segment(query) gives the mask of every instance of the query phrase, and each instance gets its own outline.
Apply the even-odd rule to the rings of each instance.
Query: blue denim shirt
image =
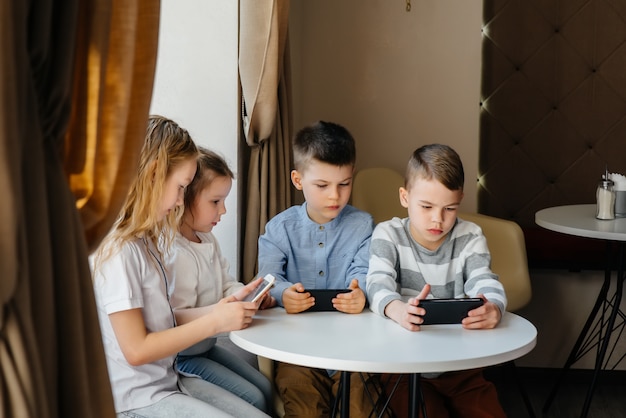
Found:
[[[266,224],[265,233],[259,237],[258,248],[259,277],[271,273],[278,279],[270,293],[282,307],[282,292],[292,285],[299,282],[307,289],[326,289],[347,288],[353,278],[357,278],[361,289],[365,291],[365,278],[367,274],[369,258],[369,246],[374,224],[372,215],[347,205],[335,219],[325,224],[318,224],[308,217],[305,203],[300,206],[294,206],[278,214]]]

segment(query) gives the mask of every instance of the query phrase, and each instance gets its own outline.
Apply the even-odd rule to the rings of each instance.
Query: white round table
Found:
[[[410,332],[391,320],[373,313],[367,309],[360,314],[353,315],[336,312],[326,312],[287,314],[281,307],[258,312],[251,326],[246,329],[230,332],[230,339],[240,347],[250,352],[279,361],[310,367],[356,372],[393,373],[414,373],[439,372],[477,368],[506,362],[523,356],[535,347],[537,330],[528,320],[511,313],[505,313],[499,326],[490,330],[465,330],[459,325],[433,325],[423,326],[421,332]]]
[[[478,368],[514,360],[530,352],[536,345],[537,330],[528,320],[511,313],[505,313],[500,324],[496,328],[488,330],[465,330],[459,325],[424,325],[419,333],[408,331],[393,321],[373,313],[368,309],[359,314],[350,315],[338,312],[320,312],[288,314],[281,307],[257,312],[252,325],[246,329],[230,332],[230,339],[238,346],[252,353],[275,360],[310,367],[337,370],[345,372],[400,373],[417,374],[429,372],[440,372]],[[411,403],[416,406],[415,391],[413,389]]]
[[[535,216],[535,222],[540,226],[549,230],[575,236],[617,241],[626,241],[626,218],[617,218],[613,220],[600,220],[595,218],[596,208],[596,204],[582,204],[578,205],[571,205],[548,208],[538,211]]]
[[[608,296],[612,277],[610,257],[610,246],[607,246],[607,262],[604,281],[594,305],[583,328],[568,357],[556,382],[543,407],[544,412],[548,411],[566,371],[589,351],[596,346],[596,364],[593,377],[589,386],[582,410],[581,417],[587,417],[599,372],[608,365],[605,360],[617,316],[625,316],[619,309],[623,292],[624,268],[624,253],[626,242],[626,218],[617,218],[613,220],[600,220],[595,218],[596,210],[596,204],[580,204],[578,205],[568,205],[548,208],[538,211],[535,216],[535,222],[541,227],[557,232],[574,236],[598,239],[619,243],[619,260],[617,270],[616,289],[612,296]],[[614,341],[613,349],[608,352],[613,354],[618,341]],[[618,357],[617,364],[622,359]]]

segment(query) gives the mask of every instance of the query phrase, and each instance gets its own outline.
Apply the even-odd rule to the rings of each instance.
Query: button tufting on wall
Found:
[[[613,0],[609,2],[579,1],[527,1],[493,0],[485,10],[482,23],[476,29],[483,32],[482,77],[480,96],[480,138],[478,194],[478,210],[484,213],[504,218],[514,212],[523,228],[536,232],[534,213],[537,208],[589,201],[597,182],[588,172],[596,172],[598,161],[605,161],[611,166],[626,167],[626,143],[624,136],[616,133],[616,127],[626,119],[626,85],[624,81],[624,59],[626,8],[605,6],[626,3]],[[536,263],[578,262],[575,254],[585,254],[594,244],[582,244],[556,256],[552,248],[560,239],[545,240],[543,233],[527,243]],[[545,177],[545,173],[551,173],[551,179]],[[574,6],[583,3],[588,7]],[[500,202],[509,202],[506,207]]]

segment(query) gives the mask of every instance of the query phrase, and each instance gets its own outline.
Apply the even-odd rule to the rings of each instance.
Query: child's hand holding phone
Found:
[[[269,292],[275,281],[275,277],[271,274],[267,274],[262,280],[261,278],[261,283],[257,285],[258,286],[242,299],[242,301],[251,302],[256,302],[263,298],[267,292]]]

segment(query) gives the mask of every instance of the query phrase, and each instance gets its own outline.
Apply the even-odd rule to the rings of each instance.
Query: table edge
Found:
[[[423,373],[475,369],[505,363],[519,358],[527,354],[535,348],[537,341],[537,328],[525,318],[511,312],[506,312],[506,315],[512,315],[526,321],[534,330],[534,337],[525,344],[512,350],[494,355],[492,354],[485,357],[477,357],[470,360],[466,359],[453,360],[446,362],[445,370],[440,366],[433,365],[428,362],[423,363],[417,362],[407,365],[406,363],[400,364],[380,363],[358,360],[323,358],[296,353],[288,353],[265,346],[260,346],[244,339],[235,332],[230,332],[229,337],[234,344],[247,351],[256,355],[278,361],[295,364],[307,367],[356,372],[385,373]]]
[[[564,205],[545,208],[540,210],[535,213],[535,222],[538,226],[551,231],[568,235],[586,238],[614,241],[626,241],[626,233],[607,231],[602,231],[587,229],[583,229],[565,225],[555,224],[544,219],[539,219],[541,213],[557,209],[565,208],[569,207],[574,208],[580,208],[587,207],[591,208],[595,207],[595,204],[575,204],[573,205]],[[615,220],[600,221],[603,222],[611,222]]]

